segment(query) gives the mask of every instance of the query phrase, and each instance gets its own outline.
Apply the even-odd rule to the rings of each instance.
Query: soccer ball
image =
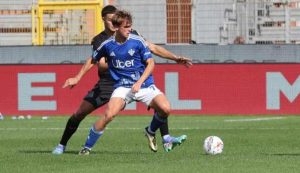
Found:
[[[203,148],[206,154],[214,155],[222,153],[224,145],[223,141],[218,137],[216,136],[210,136],[206,138],[204,142]]]

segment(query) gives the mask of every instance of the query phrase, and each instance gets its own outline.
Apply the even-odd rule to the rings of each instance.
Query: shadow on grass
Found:
[[[22,153],[29,154],[52,154],[52,151],[50,150],[21,150],[18,152]],[[78,151],[67,151],[65,152],[63,153],[65,154],[78,154]]]
[[[91,155],[103,154],[118,155],[122,154],[123,155],[132,155],[149,154],[149,155],[154,153],[150,152],[144,152],[128,151],[91,151]],[[30,154],[52,154],[52,151],[50,150],[19,150],[19,153]],[[64,152],[64,155],[78,155],[79,151],[80,150],[69,150]]]
[[[264,153],[264,155],[273,156],[299,156],[300,158],[300,153]]]

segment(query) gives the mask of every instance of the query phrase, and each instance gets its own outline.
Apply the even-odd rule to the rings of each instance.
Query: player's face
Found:
[[[118,31],[122,37],[127,38],[129,35],[132,29],[132,24],[130,23],[126,20],[125,20],[118,29]]]
[[[115,14],[108,14],[104,17],[103,18],[105,29],[106,29],[112,32],[115,32],[116,30],[116,29],[112,24],[112,19],[114,15]]]

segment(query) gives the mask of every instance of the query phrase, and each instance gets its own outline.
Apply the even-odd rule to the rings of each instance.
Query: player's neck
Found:
[[[115,31],[112,31],[108,29],[105,29],[104,32],[109,36],[113,36],[115,33]]]
[[[115,37],[116,42],[120,44],[122,44],[126,42],[127,41],[127,37],[124,37],[118,34],[116,34]]]

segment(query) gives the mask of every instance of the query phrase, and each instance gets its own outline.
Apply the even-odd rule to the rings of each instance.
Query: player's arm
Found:
[[[68,78],[65,82],[63,86],[63,88],[69,87],[72,88],[78,84],[78,83],[81,79],[97,62],[93,58],[94,53],[92,56],[88,57],[85,63],[81,68],[80,70],[75,77]],[[96,37],[94,37],[91,43],[93,52],[95,52],[97,48],[97,44]]]
[[[147,44],[151,52],[156,55],[162,58],[172,60],[179,64],[183,64],[187,67],[190,67],[192,64],[192,60],[189,58],[182,56],[178,56],[171,52],[161,46],[154,44],[148,41],[146,41]]]
[[[94,65],[94,63],[92,63],[92,58],[90,57],[88,57],[85,63],[82,67],[78,73],[75,77],[68,78],[65,82],[63,86],[63,88],[69,87],[72,88],[77,85],[77,84],[81,79]]]
[[[152,74],[155,64],[154,59],[152,58],[148,58],[146,61],[146,67],[142,75],[138,81],[134,84],[133,84],[132,88],[132,92],[138,92],[141,87],[141,86],[148,77]]]

